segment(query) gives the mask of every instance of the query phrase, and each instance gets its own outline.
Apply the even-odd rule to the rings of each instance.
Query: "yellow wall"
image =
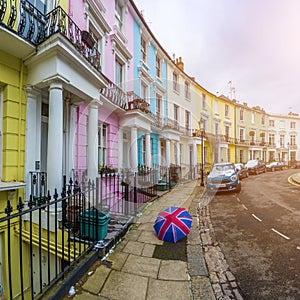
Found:
[[[2,116],[2,181],[24,181],[25,140],[26,122],[26,99],[23,87],[26,83],[27,74],[22,61],[6,53],[0,51],[0,85],[2,88],[2,102],[3,107]]]

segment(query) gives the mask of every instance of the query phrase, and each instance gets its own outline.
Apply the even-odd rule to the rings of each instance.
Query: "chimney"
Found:
[[[182,57],[179,57],[178,62],[176,59],[176,64],[180,70],[181,69],[183,72],[184,70],[184,64],[182,60]]]

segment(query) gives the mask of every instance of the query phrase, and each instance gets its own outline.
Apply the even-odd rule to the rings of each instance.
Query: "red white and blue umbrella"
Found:
[[[175,207],[170,207],[165,210],[159,213],[157,218],[154,224],[154,228],[159,239],[165,241],[167,241],[175,243],[189,234],[192,222],[192,218],[185,208]]]

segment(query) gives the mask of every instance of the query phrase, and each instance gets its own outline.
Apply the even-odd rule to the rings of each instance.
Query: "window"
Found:
[[[229,105],[225,104],[225,117],[229,117]]]
[[[124,66],[117,58],[115,61],[115,81],[116,85],[122,89],[123,88],[122,84],[123,86],[123,77],[124,79],[123,70]]]
[[[179,106],[174,104],[174,120],[178,122],[179,118]]]
[[[284,147],[285,143],[284,144],[285,137],[282,133],[280,136],[280,147]]]
[[[269,144],[271,145],[275,145],[275,134],[271,133],[269,135]]]
[[[295,135],[291,135],[290,138],[290,144],[291,146],[295,146],[296,144],[296,136]]]
[[[123,10],[119,2],[120,1],[116,1],[115,8],[115,23],[118,29],[121,31],[123,26]]]
[[[146,139],[144,135],[142,138],[142,164],[145,164],[146,162]]]
[[[244,142],[245,140],[245,132],[244,128],[240,128],[239,133],[239,138],[241,142]]]
[[[216,99],[214,102],[214,110],[215,114],[216,114],[220,113],[218,111],[218,102]]]
[[[161,109],[162,99],[161,95],[158,95],[157,93],[156,98],[156,114],[160,116],[161,114]]]
[[[141,84],[141,98],[145,100],[146,102],[148,98],[148,87],[143,81]]]
[[[207,109],[206,96],[203,92],[202,94],[202,107],[205,111]]]
[[[173,73],[173,90],[177,92],[179,92],[179,88],[178,75],[175,73]]]
[[[225,137],[228,139],[230,135],[230,128],[227,124],[225,127]]]
[[[244,119],[244,109],[240,109],[240,121],[243,121]]]
[[[187,130],[190,129],[190,112],[189,111],[185,111],[185,126]]]
[[[275,124],[274,120],[269,120],[269,125],[270,127],[274,127],[275,125]]]
[[[144,60],[142,61],[146,63],[147,61],[147,45],[146,41],[142,36],[141,39],[141,59]]]
[[[244,150],[240,150],[239,153],[239,162],[242,163],[243,163]]]
[[[103,124],[104,123],[99,122],[98,127],[98,165],[99,167],[106,166],[107,164],[107,125]]]
[[[219,135],[219,123],[216,122],[215,125],[215,134],[216,136]]]
[[[185,98],[190,100],[191,99],[190,90],[190,86],[188,82],[185,82]]]
[[[46,12],[47,14],[46,0],[29,0],[30,3],[34,6],[40,11],[45,14]]]
[[[263,115],[261,119],[261,124],[264,125],[265,125],[265,116]]]
[[[251,123],[254,124],[255,122],[255,114],[253,111],[251,114]]]
[[[296,127],[296,122],[291,121],[290,123],[290,127],[291,129],[295,129]]]
[[[156,76],[159,78],[161,78],[161,60],[156,54]]]

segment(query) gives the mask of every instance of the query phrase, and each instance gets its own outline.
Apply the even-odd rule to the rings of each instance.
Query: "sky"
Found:
[[[142,13],[149,27],[159,42],[171,58],[181,56],[184,63],[185,72],[191,77],[195,77],[197,82],[211,93],[218,95],[232,96],[241,103],[247,102],[250,107],[259,105],[269,113],[285,114],[289,112],[300,113],[300,0],[171,0],[134,0],[137,7]]]

